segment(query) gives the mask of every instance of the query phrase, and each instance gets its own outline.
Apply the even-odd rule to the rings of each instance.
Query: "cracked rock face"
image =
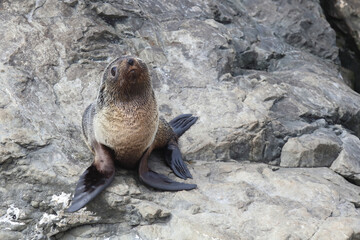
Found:
[[[305,134],[299,137],[294,138],[290,138],[284,146],[282,150],[281,161],[280,166],[287,167],[322,167],[326,166],[329,167],[338,156],[341,148],[341,140],[331,130],[329,131],[326,129],[320,129],[310,134]]]
[[[261,0],[221,1],[214,0],[194,1],[157,0],[131,1],[38,0],[34,1],[1,1],[0,9],[0,138],[0,239],[259,239],[358,239],[360,235],[359,139],[360,133],[360,95],[349,88],[342,78],[337,64],[338,50],[335,43],[335,33],[327,22],[318,0],[296,2]],[[197,123],[180,139],[181,149],[194,179],[189,181],[197,184],[198,188],[192,191],[162,192],[145,187],[138,180],[136,171],[117,170],[114,183],[84,209],[72,214],[64,213],[80,175],[92,162],[92,156],[81,137],[81,113],[96,97],[103,69],[114,57],[129,53],[141,58],[148,64],[161,115],[169,120],[181,113],[192,113],[200,117]],[[150,161],[152,169],[175,178],[164,163],[161,154],[155,152]]]
[[[326,12],[327,18],[337,33],[337,44],[339,47],[339,58],[341,62],[343,76],[354,88],[358,93],[360,90],[360,51],[360,2],[356,0],[343,0],[339,1],[335,0],[320,0],[321,3]]]

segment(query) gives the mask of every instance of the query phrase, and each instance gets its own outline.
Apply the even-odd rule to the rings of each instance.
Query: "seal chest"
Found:
[[[147,148],[153,143],[158,127],[159,121],[156,103],[154,99],[144,106],[133,106],[130,111],[126,111],[126,108],[122,108],[115,105],[105,107],[98,112],[94,118],[94,129],[95,137],[98,142],[107,146],[114,150],[116,159],[122,165],[131,167],[135,165]]]

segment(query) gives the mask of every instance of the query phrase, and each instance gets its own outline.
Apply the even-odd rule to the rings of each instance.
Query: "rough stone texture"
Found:
[[[329,167],[338,156],[341,149],[341,141],[332,130],[324,129],[320,129],[310,134],[305,134],[299,137],[291,138],[289,139],[282,149],[280,166],[287,167]]]
[[[337,44],[339,47],[339,57],[341,61],[342,71],[344,77],[348,80],[349,84],[353,86],[357,92],[360,92],[360,9],[360,2],[356,0],[320,0],[326,12],[326,16],[330,23],[337,33]]]
[[[199,189],[190,192],[164,193],[159,192],[155,194],[139,185],[142,201],[132,198],[128,205],[132,205],[133,218],[138,218],[138,225],[129,230],[130,227],[117,229],[111,226],[105,227],[100,225],[79,227],[58,236],[62,239],[72,239],[80,236],[84,238],[105,237],[124,235],[121,239],[136,239],[136,235],[142,239],[250,239],[309,239],[316,234],[320,240],[324,231],[332,226],[337,226],[334,235],[340,236],[360,230],[357,225],[360,221],[359,212],[354,206],[359,206],[360,202],[358,195],[360,188],[347,182],[328,168],[310,169],[274,169],[264,164],[251,164],[230,162],[217,164],[209,163],[193,163],[194,180],[199,184]],[[92,203],[89,209],[93,210],[97,208],[111,208],[110,203],[114,201],[125,203],[120,196],[113,195]],[[113,216],[123,226],[128,213]],[[68,219],[69,215],[57,212],[59,216]],[[167,212],[171,212],[171,218],[167,218]],[[107,193],[116,190],[111,187]],[[163,201],[168,198],[172,201]],[[52,222],[58,225],[57,221]]]
[[[313,237],[313,239],[327,239],[331,240],[344,239],[359,239],[360,235],[358,234],[359,230],[360,222],[358,218],[349,219],[345,219],[340,217],[335,217],[337,218],[330,218],[326,220]]]
[[[359,188],[328,168],[298,169],[270,167],[264,163],[279,165],[283,147],[292,138],[317,137],[320,130],[326,129],[328,138],[339,138],[335,142],[344,149],[337,159],[345,152],[358,150],[347,147],[348,141],[340,136],[346,130],[349,138],[360,137],[360,96],[345,84],[336,65],[338,52],[335,42],[335,33],[328,25],[318,0],[298,1],[244,0],[240,1],[194,0],[178,1],[153,0],[133,1],[42,0],[30,1],[14,0],[0,3],[0,144],[0,239],[104,239],[325,239],[355,239],[359,238]],[[129,52],[143,59],[149,66],[161,114],[169,120],[178,114],[191,112],[201,118],[181,139],[181,148],[194,176],[193,182],[198,184],[198,190],[175,193],[154,191],[139,183],[136,172],[119,169],[111,186],[85,209],[73,214],[64,213],[79,176],[92,161],[92,156],[82,140],[80,127],[81,115],[85,108],[96,96],[102,71],[111,59]],[[156,168],[172,176],[157,155],[153,157]],[[347,172],[338,172],[348,178]]]
[[[338,1],[334,0],[330,0],[328,4],[330,9],[329,14],[333,17],[338,19],[338,26],[344,34],[349,34],[354,40],[358,49],[360,50],[360,2],[356,0],[344,0]]]
[[[359,138],[353,135],[349,134],[345,132],[342,139],[343,143],[343,149],[335,161],[331,164],[331,169],[345,177],[351,181],[357,183],[355,184],[360,185],[360,142]]]

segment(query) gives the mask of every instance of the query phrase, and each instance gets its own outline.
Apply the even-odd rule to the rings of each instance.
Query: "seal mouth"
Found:
[[[135,77],[136,76],[138,72],[138,68],[134,67],[133,67],[128,70],[127,75],[131,77]]]
[[[136,82],[137,76],[138,78],[139,71],[138,71],[139,69],[137,67],[133,66],[129,69],[128,69],[127,73],[128,81],[132,83]]]

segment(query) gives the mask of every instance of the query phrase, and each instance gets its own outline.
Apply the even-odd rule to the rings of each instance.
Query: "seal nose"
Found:
[[[132,66],[134,65],[134,60],[135,59],[131,58],[129,59],[128,59],[127,63]]]

